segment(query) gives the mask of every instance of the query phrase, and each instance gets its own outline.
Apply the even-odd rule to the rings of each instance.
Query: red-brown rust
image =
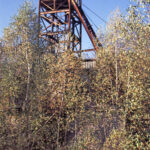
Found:
[[[56,44],[63,44],[61,48],[65,50],[66,47],[71,49],[76,53],[81,55],[81,52],[89,52],[98,50],[97,36],[96,35],[82,8],[82,0],[39,0],[39,17],[41,21],[42,28],[39,36],[46,40],[44,41],[49,41],[49,45],[53,40],[53,45],[56,41]],[[82,25],[83,25],[93,45],[93,49],[82,50],[82,46],[81,42],[82,38]],[[70,34],[70,38],[66,40],[66,34],[67,36],[69,32]],[[64,44],[64,49],[63,47]]]

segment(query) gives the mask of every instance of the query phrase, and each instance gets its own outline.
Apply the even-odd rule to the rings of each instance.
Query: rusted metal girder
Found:
[[[76,53],[81,55],[82,52],[87,52],[94,51],[98,50],[98,45],[101,46],[100,42],[99,44],[97,38],[97,37],[93,29],[84,12],[82,8],[82,0],[39,0],[39,16],[42,28],[39,36],[45,40],[47,44],[48,42],[52,49],[55,49],[55,53],[64,51],[67,49],[72,49],[72,51]],[[93,45],[93,49],[82,50],[82,25],[83,25]]]

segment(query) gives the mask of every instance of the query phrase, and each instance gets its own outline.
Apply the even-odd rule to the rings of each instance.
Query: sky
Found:
[[[97,14],[103,19],[106,21],[108,21],[108,19],[111,13],[112,12],[117,8],[119,8],[122,13],[125,13],[130,3],[129,0],[82,0],[83,4],[85,5]],[[17,12],[17,11],[24,2],[26,0],[0,0],[0,37],[2,37],[4,28],[8,26],[11,21],[11,19]],[[105,23],[94,15],[86,8],[83,5],[83,9],[85,12],[92,20],[98,27],[105,27]],[[37,7],[37,12],[38,10],[38,4],[39,0],[29,0],[27,1],[32,1],[34,6]],[[87,43],[89,42],[88,47],[88,48],[92,48],[90,46],[90,41],[87,42],[88,38],[86,34],[85,36],[86,42]],[[93,25],[92,25],[95,31],[96,32],[97,32],[97,28]],[[86,46],[84,41],[83,46],[83,50],[85,46],[87,49],[87,45]],[[85,31],[83,31],[83,34],[85,34]]]

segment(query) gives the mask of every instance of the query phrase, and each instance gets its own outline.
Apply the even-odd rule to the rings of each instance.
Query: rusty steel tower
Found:
[[[82,8],[82,0],[39,0],[39,17],[42,28],[39,35],[47,44],[48,42],[50,46],[55,52],[56,53],[63,52],[64,50],[69,48],[70,49],[75,53],[81,54],[83,52],[95,51],[98,49],[97,38],[95,33]],[[93,46],[93,49],[90,49],[82,50],[82,37],[83,39],[82,32],[82,27],[84,27]]]

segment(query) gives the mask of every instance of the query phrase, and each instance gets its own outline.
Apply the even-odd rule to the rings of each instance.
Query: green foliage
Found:
[[[9,27],[5,29],[4,35],[0,47],[0,127],[0,149],[11,149],[22,150],[26,149],[37,150],[53,150],[57,149],[72,150],[80,150],[87,149],[91,150],[106,149],[118,150],[123,149],[150,149],[150,103],[149,99],[150,91],[150,32],[150,28],[148,20],[149,16],[149,1],[144,0],[140,1],[134,1],[133,5],[128,9],[128,13],[124,18],[118,10],[114,12],[101,39],[102,39],[103,49],[100,49],[97,55],[96,67],[90,70],[83,69],[81,60],[75,56],[70,50],[66,50],[63,54],[56,56],[51,53],[47,53],[45,49],[40,47],[40,41],[38,38],[39,28],[37,15],[31,4],[27,2],[19,9],[18,13],[13,19]]]

